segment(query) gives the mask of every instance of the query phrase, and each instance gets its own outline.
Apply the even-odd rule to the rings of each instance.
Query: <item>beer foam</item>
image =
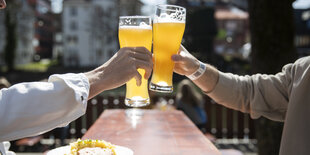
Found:
[[[162,86],[170,86],[166,83],[168,82],[162,81],[160,81],[156,83],[157,85]]]
[[[127,26],[129,25],[123,26],[119,26],[120,29],[147,29],[152,30],[152,26],[150,25],[145,25],[147,24],[143,25],[140,24],[140,26]]]
[[[131,100],[144,100],[144,98],[140,96],[135,96],[131,97]]]
[[[182,15],[177,13],[173,13],[169,15],[170,14],[165,13],[161,13],[160,16],[155,16],[154,19],[154,23],[185,23],[185,14]]]

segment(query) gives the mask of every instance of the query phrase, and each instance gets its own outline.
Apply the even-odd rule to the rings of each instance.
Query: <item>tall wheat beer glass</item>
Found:
[[[169,93],[173,91],[173,84],[172,80],[173,74],[174,63],[171,59],[172,54],[177,54],[179,49],[185,28],[186,9],[185,8],[173,5],[157,5],[156,11],[153,23],[153,51],[154,65],[152,78],[150,84],[150,90],[166,93]]]
[[[151,51],[152,43],[152,28],[151,17],[149,16],[121,16],[119,19],[119,40],[120,46],[121,48],[126,47],[145,47],[150,51]],[[128,106],[135,107],[139,107],[148,105],[150,103],[148,91],[148,80],[144,79],[145,70],[143,69],[138,69],[138,71],[142,77],[142,82],[141,86],[136,86],[136,81],[133,77],[129,82],[126,83],[126,95],[125,104]]]

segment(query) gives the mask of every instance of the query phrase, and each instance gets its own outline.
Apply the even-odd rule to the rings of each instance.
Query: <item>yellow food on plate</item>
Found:
[[[115,146],[112,144],[103,140],[82,140],[78,139],[76,142],[70,143],[70,155],[116,155],[115,150]]]

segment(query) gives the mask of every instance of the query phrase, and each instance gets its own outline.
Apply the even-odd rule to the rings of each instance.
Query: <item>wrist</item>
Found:
[[[97,68],[93,70],[83,74],[88,78],[90,86],[89,97],[90,98],[91,98],[95,96],[106,89],[105,86],[107,86],[106,81],[107,81],[104,77],[106,76],[103,76],[104,70],[101,68]]]
[[[188,75],[186,76],[193,81],[197,79],[203,75],[206,70],[206,64],[202,63],[203,62],[198,61],[198,67],[196,67],[196,69],[192,74]]]
[[[186,72],[183,74],[186,76],[188,76],[192,74],[199,69],[200,63],[200,61],[199,60],[195,60],[193,64],[187,66]]]

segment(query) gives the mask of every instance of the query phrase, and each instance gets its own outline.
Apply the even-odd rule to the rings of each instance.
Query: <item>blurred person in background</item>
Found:
[[[196,89],[194,85],[190,80],[186,79],[184,79],[179,83],[177,87],[176,100],[176,105],[177,109],[182,110],[190,119],[204,134],[207,138],[213,142],[217,139],[212,134],[207,132],[206,130],[206,126],[208,122],[208,118],[207,114],[205,110],[205,101],[201,93]]]
[[[5,88],[7,88],[11,86],[11,85],[5,77],[0,77],[0,89]]]
[[[284,122],[284,126],[282,136],[280,150],[280,155],[303,154],[309,154],[310,152],[309,142],[310,136],[310,120],[308,119],[310,116],[310,56],[303,57],[292,63],[285,65],[282,69],[282,71],[274,75],[258,74],[242,76],[229,73],[223,73],[212,66],[201,62],[193,56],[181,45],[179,53],[171,57],[175,64],[174,72],[188,77],[206,94],[218,103],[232,109],[247,113],[249,113],[252,118],[256,119],[263,116],[272,120]]]
[[[0,0],[0,9],[4,9],[6,7],[6,3],[5,0]]]
[[[193,84],[190,80],[185,79],[180,82],[177,87],[176,101],[176,105],[177,109],[182,110],[198,128],[204,133],[206,132],[205,125],[206,127],[207,119],[207,115],[204,109],[204,100],[202,95],[195,88]]]
[[[153,66],[151,53],[145,47],[127,48],[126,47],[119,50],[112,58],[102,65],[97,68],[86,73],[72,74],[74,73],[62,74],[56,74],[49,77],[48,82],[32,82],[16,84],[8,88],[4,88],[0,90],[0,154],[5,155],[8,153],[8,143],[3,141],[10,141],[40,134],[51,130],[57,127],[61,127],[65,126],[85,113],[87,104],[87,100],[106,90],[116,88],[124,84],[132,78],[136,79],[138,85],[140,85],[142,78],[149,79]],[[143,78],[137,71],[138,68],[145,69],[146,72]],[[6,8],[6,4],[4,0],[0,0],[0,9]]]

